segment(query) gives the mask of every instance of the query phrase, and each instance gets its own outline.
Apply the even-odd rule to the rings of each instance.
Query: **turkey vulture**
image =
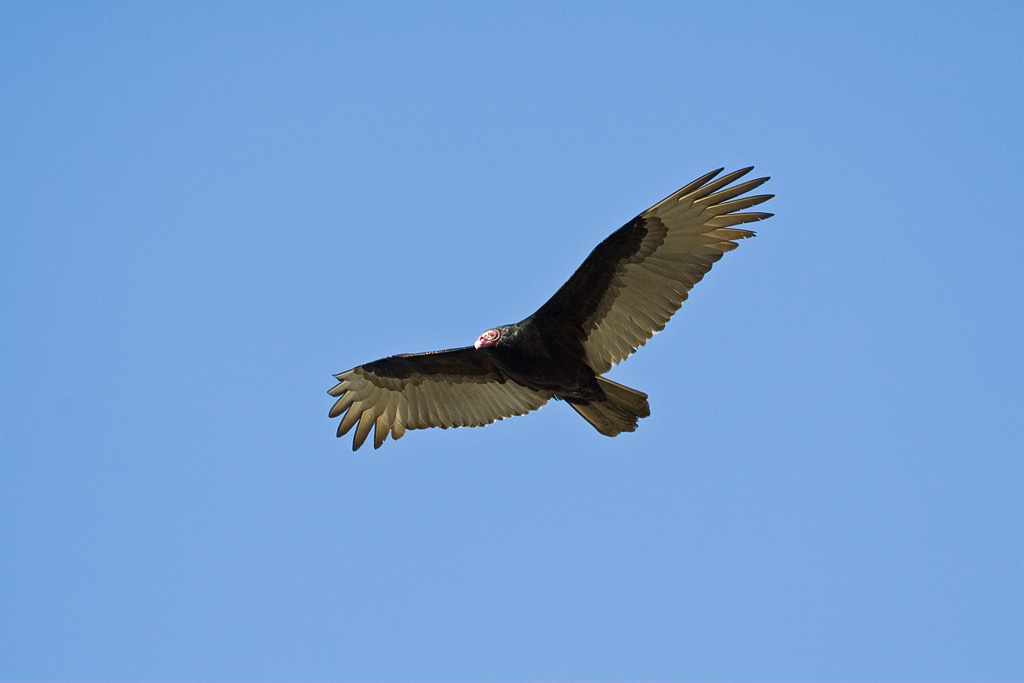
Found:
[[[614,365],[629,356],[660,330],[686,299],[689,291],[724,253],[738,247],[736,240],[754,236],[754,232],[733,227],[771,217],[771,213],[743,211],[770,199],[773,195],[740,196],[768,181],[767,177],[729,185],[749,172],[751,167],[716,178],[723,168],[704,175],[637,216],[600,243],[564,285],[532,315],[518,323],[487,329],[472,346],[448,350],[390,356],[335,375],[339,383],[327,392],[338,399],[328,413],[331,418],[344,414],[337,431],[339,438],[356,425],[352,450],[358,449],[374,427],[374,448],[379,448],[389,433],[397,440],[410,428],[481,426],[538,409],[552,398],[564,400],[604,436],[635,431],[638,419],[651,415],[646,394],[601,377]]]

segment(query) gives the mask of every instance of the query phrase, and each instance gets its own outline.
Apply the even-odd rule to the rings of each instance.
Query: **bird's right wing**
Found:
[[[361,446],[374,427],[374,448],[379,448],[389,433],[397,440],[409,429],[441,428],[482,426],[507,417],[525,414],[542,406],[552,397],[550,393],[529,389],[506,377],[489,352],[470,347],[444,351],[392,356],[334,375],[340,382],[327,393],[339,398],[329,412],[331,418],[344,414],[338,429],[338,437],[342,436],[358,423],[353,440],[353,451]]]

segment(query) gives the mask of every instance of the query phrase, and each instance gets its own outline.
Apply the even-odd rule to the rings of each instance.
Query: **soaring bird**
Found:
[[[337,431],[339,438],[354,427],[353,450],[358,450],[374,427],[374,448],[380,448],[389,432],[396,441],[412,428],[480,426],[536,410],[553,398],[563,400],[606,437],[636,430],[638,419],[651,415],[646,394],[601,376],[661,331],[694,286],[726,252],[738,247],[737,240],[755,236],[753,231],[733,227],[770,218],[772,213],[743,211],[769,200],[773,195],[744,195],[770,179],[766,177],[733,184],[754,168],[750,167],[718,177],[723,168],[707,173],[635,217],[600,243],[555,295],[525,320],[485,330],[472,346],[424,353],[392,355],[335,375],[338,382],[328,393],[338,399],[328,413],[331,418],[344,414]]]

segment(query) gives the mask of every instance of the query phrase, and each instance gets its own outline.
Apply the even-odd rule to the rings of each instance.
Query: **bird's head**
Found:
[[[493,328],[487,330],[479,336],[474,345],[475,349],[479,349],[492,346],[500,340],[502,336],[501,330],[497,328]]]

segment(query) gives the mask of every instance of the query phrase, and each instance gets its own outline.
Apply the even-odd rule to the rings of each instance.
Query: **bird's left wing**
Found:
[[[339,398],[329,412],[331,418],[344,414],[338,429],[339,438],[357,425],[353,441],[353,451],[361,446],[374,427],[374,449],[379,448],[389,433],[397,440],[409,429],[444,428],[485,425],[504,418],[524,414],[541,407],[551,398],[551,394],[527,388],[506,377],[489,352],[466,347],[452,350],[392,356],[360,366],[334,376],[340,382],[327,393]]]
[[[732,227],[769,218],[771,213],[743,211],[770,199],[773,195],[741,196],[768,180],[761,178],[729,186],[750,171],[750,167],[715,178],[723,169],[707,173],[633,219],[599,244],[566,283],[530,318],[542,331],[578,343],[594,371],[602,375],[661,330],[687,297],[689,291],[724,253],[737,247],[737,240],[754,236],[752,231]]]

